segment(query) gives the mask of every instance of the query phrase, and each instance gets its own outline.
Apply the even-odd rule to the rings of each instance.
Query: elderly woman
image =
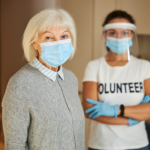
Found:
[[[3,125],[5,140],[5,150],[80,150],[84,150],[84,115],[78,95],[78,84],[77,79],[72,72],[62,67],[62,64],[74,55],[76,44],[76,33],[74,21],[66,11],[60,9],[54,10],[47,9],[35,15],[29,22],[25,30],[23,38],[23,48],[25,57],[29,63],[21,69],[10,79],[2,102],[3,120]]]

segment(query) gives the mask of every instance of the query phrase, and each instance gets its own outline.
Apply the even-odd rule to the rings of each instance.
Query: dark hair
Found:
[[[127,19],[130,23],[135,24],[135,21],[131,15],[124,11],[120,10],[116,10],[114,11],[113,11],[107,15],[107,17],[105,19],[104,23],[102,25],[103,27],[107,24],[113,19],[118,18],[122,18]]]

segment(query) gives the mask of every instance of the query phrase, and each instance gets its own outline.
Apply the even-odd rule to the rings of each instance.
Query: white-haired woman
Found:
[[[5,140],[5,150],[23,150],[27,149],[34,150],[84,150],[84,116],[79,97],[78,96],[78,84],[77,79],[72,72],[63,68],[62,64],[74,55],[76,44],[76,33],[74,21],[68,13],[61,9],[53,10],[47,9],[35,15],[29,22],[25,30],[23,38],[23,48],[25,57],[29,63],[20,70],[10,79],[2,102],[3,120],[3,125]]]

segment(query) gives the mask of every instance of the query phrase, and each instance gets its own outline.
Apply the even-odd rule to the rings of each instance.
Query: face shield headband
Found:
[[[134,24],[128,23],[109,23],[111,24],[106,24],[104,27],[104,31],[111,29],[118,28],[131,29],[129,30],[135,31],[136,27]]]

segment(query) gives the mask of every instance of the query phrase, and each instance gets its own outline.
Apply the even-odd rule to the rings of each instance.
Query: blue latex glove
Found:
[[[118,111],[120,106],[112,106],[108,104],[100,102],[101,101],[95,101],[91,99],[86,99],[86,101],[94,105],[94,106],[86,110],[85,113],[90,113],[89,118],[93,118],[94,119],[98,117],[99,116],[104,116],[117,117]]]
[[[140,121],[133,119],[129,118],[128,121],[129,126],[133,126],[141,122],[142,121]],[[146,103],[150,101],[150,97],[148,95],[144,97],[140,104]]]
[[[133,126],[141,122],[142,121],[140,121],[133,119],[129,118],[128,121],[129,126]]]
[[[143,99],[140,104],[146,103],[150,101],[150,99],[149,95],[146,95]]]

